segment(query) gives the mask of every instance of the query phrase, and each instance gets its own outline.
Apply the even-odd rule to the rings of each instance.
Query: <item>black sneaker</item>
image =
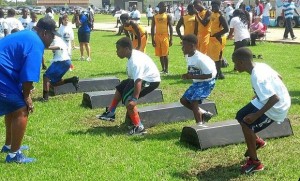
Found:
[[[115,114],[112,112],[108,111],[108,107],[106,107],[106,111],[101,115],[99,115],[95,116],[99,119],[113,122],[115,121]]]
[[[79,80],[79,77],[78,76],[74,76],[72,79],[72,83],[76,90],[77,92],[79,88],[79,82],[78,84]]]
[[[128,134],[131,135],[142,135],[147,133],[147,132],[144,127],[136,126],[134,127],[130,130]]]
[[[202,114],[202,122],[204,123],[209,121],[213,116],[213,114],[211,112],[207,111],[203,113]]]

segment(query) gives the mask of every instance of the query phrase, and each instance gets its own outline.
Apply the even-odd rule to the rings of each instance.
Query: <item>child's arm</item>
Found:
[[[138,41],[138,45],[136,49],[139,50],[141,46],[141,37],[140,32],[138,28],[137,24],[136,24],[132,22],[130,22],[131,25],[136,34]]]
[[[172,45],[173,30],[172,24],[171,23],[171,19],[172,19],[170,15],[169,14],[167,18],[168,20],[169,34],[170,34],[169,37],[169,47],[173,46]]]
[[[151,26],[151,30],[152,44],[154,48],[156,45],[154,37],[155,21],[155,16],[152,17]]]
[[[184,79],[207,79],[212,78],[212,74],[205,74],[197,75],[193,75],[189,73],[185,73],[187,74],[183,74],[182,77]]]
[[[62,48],[58,46],[50,46],[46,49],[51,50],[62,50]]]
[[[178,22],[176,26],[176,31],[178,35],[180,38],[181,40],[182,38],[182,37],[181,33],[180,28],[183,24],[183,17],[181,17]]]

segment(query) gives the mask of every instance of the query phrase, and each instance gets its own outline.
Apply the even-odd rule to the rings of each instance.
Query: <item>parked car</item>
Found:
[[[35,9],[31,10],[37,14],[42,14],[40,15],[45,14],[46,10],[45,6],[38,6],[34,7],[34,8]]]

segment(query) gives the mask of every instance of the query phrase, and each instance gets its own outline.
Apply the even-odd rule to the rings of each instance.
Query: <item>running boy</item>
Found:
[[[154,15],[152,22],[151,28],[152,44],[154,48],[155,46],[155,55],[160,57],[160,61],[162,68],[162,73],[168,74],[168,65],[169,61],[168,57],[169,51],[169,46],[172,46],[172,42],[173,30],[171,22],[171,16],[166,13],[166,5],[163,1],[158,4],[159,10],[158,14]]]
[[[127,67],[127,73],[129,78],[124,80],[116,87],[116,91],[113,99],[110,105],[102,115],[97,116],[99,119],[111,121],[115,121],[115,113],[117,106],[120,101],[126,106],[127,112],[134,126],[129,133],[131,135],[140,135],[146,133],[145,129],[141,122],[138,112],[137,105],[137,100],[142,97],[146,95],[158,87],[161,81],[159,72],[155,64],[151,58],[142,52],[133,49],[132,43],[128,36],[120,39],[116,42],[117,54],[121,59],[128,58]]]
[[[242,173],[250,173],[256,171],[260,171],[264,169],[264,166],[258,158],[256,149],[263,147],[266,143],[256,135],[256,133],[266,128],[274,122],[280,124],[286,117],[291,104],[291,99],[287,89],[281,79],[281,76],[269,66],[263,63],[255,63],[252,61],[253,57],[251,50],[245,47],[243,47],[234,51],[232,57],[235,69],[240,72],[248,72],[251,76],[251,84],[255,94],[255,98],[249,103],[237,112],[236,117],[242,128],[248,150],[246,151],[245,156],[249,157],[246,163],[241,168]]]
[[[200,125],[209,120],[212,116],[212,114],[199,108],[199,103],[201,104],[203,100],[209,96],[215,85],[215,81],[216,71],[215,65],[212,59],[206,55],[196,50],[197,44],[197,38],[194,34],[190,34],[183,37],[182,48],[184,55],[187,55],[188,72],[182,75],[183,80],[192,79],[194,83],[188,88],[180,100],[181,104],[193,111],[197,126]]]
[[[147,42],[147,33],[144,28],[140,25],[134,22],[129,20],[129,15],[127,14],[122,14],[120,17],[120,19],[123,25],[125,31],[126,36],[132,39],[133,48],[140,51],[145,52],[146,48],[145,49]]]
[[[53,56],[52,63],[46,71],[43,76],[43,97],[41,101],[48,101],[49,95],[49,91],[50,85],[54,86],[54,87],[68,83],[72,83],[76,90],[76,92],[79,87],[79,77],[75,76],[71,78],[66,79],[62,79],[62,78],[69,69],[71,64],[70,55],[69,57],[68,49],[67,45],[65,43],[60,37],[56,36],[51,45],[47,48],[53,51]]]

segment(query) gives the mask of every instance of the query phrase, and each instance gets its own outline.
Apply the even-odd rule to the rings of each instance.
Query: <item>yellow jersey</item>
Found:
[[[136,37],[137,35],[132,26],[133,25],[128,25],[130,26],[124,26],[124,30],[128,31],[135,35]],[[143,27],[139,25],[137,25],[140,35],[141,36],[143,36],[146,32],[144,28],[145,27]]]
[[[154,15],[154,18],[156,29],[155,33],[158,34],[168,34],[168,15],[165,13],[161,13],[163,14],[158,14]]]
[[[195,30],[195,23],[196,19],[195,15],[190,15],[188,14],[183,16],[184,31],[184,35],[193,34],[194,34]]]
[[[223,26],[221,24],[219,19],[221,15],[219,14],[221,13],[214,13],[214,11],[211,15],[210,21],[211,23],[211,35],[215,35],[213,34],[220,32],[222,29],[223,31]]]
[[[210,32],[211,30],[211,22],[210,22],[205,26],[203,26],[203,25],[198,19],[197,17],[196,19],[198,23],[198,34],[203,34],[203,33],[205,34]],[[203,20],[205,16],[207,11],[208,10],[204,10],[198,13],[198,14]]]

